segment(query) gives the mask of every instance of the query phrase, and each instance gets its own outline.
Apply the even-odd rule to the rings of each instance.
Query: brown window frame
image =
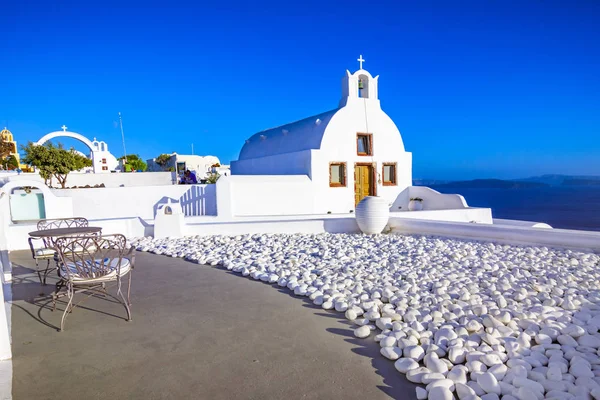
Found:
[[[388,162],[384,162],[382,165],[382,173],[381,177],[383,186],[397,186],[397,163]],[[394,179],[393,182],[386,182],[385,179],[385,167],[388,166],[393,166],[394,169],[393,176]]]
[[[102,170],[105,171],[103,170],[108,170],[108,167],[106,166],[102,166]]]
[[[107,163],[106,158],[103,158],[102,160],[102,164],[106,164]]]
[[[360,156],[373,156],[373,134],[371,133],[366,133],[358,132],[356,136],[356,147],[357,155]],[[360,136],[368,137],[368,151],[367,153],[363,153],[359,152],[358,140]]]
[[[330,162],[329,165],[329,186],[332,187],[347,187],[347,163],[345,162]],[[338,183],[332,182],[331,170],[332,169],[330,168],[335,165],[342,165],[343,167],[343,178],[342,176],[343,183]]]

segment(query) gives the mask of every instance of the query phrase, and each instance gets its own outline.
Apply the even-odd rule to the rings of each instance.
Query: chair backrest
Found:
[[[68,280],[72,280],[73,278],[84,279],[100,278],[114,272],[116,276],[120,275],[120,270],[123,259],[129,249],[127,243],[125,236],[120,234],[113,235],[62,237],[56,239],[55,246],[57,252],[61,263],[61,273],[65,273]]]
[[[82,217],[75,217],[73,218],[51,219],[44,219],[39,221],[37,225],[37,230],[45,230],[61,228],[78,227],[86,227],[90,225],[87,219]]]

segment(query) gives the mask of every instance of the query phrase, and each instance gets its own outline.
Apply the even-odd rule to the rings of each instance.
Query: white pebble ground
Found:
[[[419,399],[583,399],[600,399],[600,256],[593,253],[535,247],[524,247],[419,236],[322,234],[314,235],[260,235],[187,237],[179,239],[140,238],[132,240],[138,250],[184,258],[201,264],[218,265],[254,279],[287,287],[299,296],[307,296],[317,306],[341,313],[356,325],[354,335],[360,338],[371,337],[381,345],[381,354],[395,364],[396,369],[412,382],[419,384],[416,394]]]

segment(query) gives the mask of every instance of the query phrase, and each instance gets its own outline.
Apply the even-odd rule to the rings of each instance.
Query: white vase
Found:
[[[419,201],[411,200],[408,205],[408,210],[411,211],[420,211],[424,208],[423,207],[422,201]]]
[[[356,207],[356,221],[361,231],[366,234],[378,234],[382,232],[389,220],[389,210],[388,201],[381,197],[375,196],[368,196],[363,198]]]

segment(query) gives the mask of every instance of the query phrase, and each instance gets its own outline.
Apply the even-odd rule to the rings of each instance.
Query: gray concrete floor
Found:
[[[34,265],[28,252],[12,252],[10,256],[13,266],[12,338],[13,344],[13,399],[245,399],[415,399],[414,385],[395,370],[392,362],[380,356],[378,344],[371,338],[364,340],[354,338],[349,325],[338,313],[325,311],[312,305],[306,298],[295,297],[290,291],[235,275],[224,269],[194,264],[183,260],[138,252],[132,285],[133,321],[125,321],[125,308],[101,298],[90,298],[67,318],[64,332],[57,332],[64,304],[52,313],[46,295],[52,292],[54,280],[42,288],[33,271]]]

